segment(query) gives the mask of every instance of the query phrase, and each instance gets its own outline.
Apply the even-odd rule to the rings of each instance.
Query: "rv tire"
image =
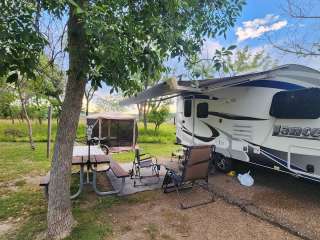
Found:
[[[215,167],[220,171],[225,173],[231,171],[233,167],[233,162],[231,158],[228,158],[220,154],[217,154],[217,152],[214,156]]]

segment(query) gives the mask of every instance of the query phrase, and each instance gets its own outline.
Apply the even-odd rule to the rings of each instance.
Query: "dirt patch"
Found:
[[[27,184],[34,186],[39,186],[40,180],[42,176],[26,176],[22,178],[24,179],[22,180],[26,181]]]
[[[299,239],[299,238],[281,229],[263,221],[249,214],[244,212],[238,207],[231,205],[220,199],[213,203],[199,207],[192,208],[187,210],[182,210],[178,208],[177,196],[176,193],[164,194],[158,191],[153,201],[139,204],[129,205],[122,205],[112,209],[107,214],[111,217],[114,228],[114,235],[112,239],[130,240],[140,239],[144,240],[161,239],[165,239],[169,240],[174,239],[267,239]],[[183,193],[185,198],[193,198],[194,192]]]
[[[236,178],[229,177],[223,174],[216,173],[210,180],[212,186],[225,200],[237,205],[241,206],[244,210],[249,212],[254,215],[258,214],[261,218],[279,225],[301,236],[306,239],[320,239],[320,231],[318,227],[320,224],[319,213],[320,215],[320,195],[318,189],[320,185],[297,179],[287,175],[270,172],[261,169],[257,169],[252,172],[255,180],[255,186],[248,188],[240,185]]]
[[[15,228],[16,230],[17,225],[16,227],[16,223],[14,223],[7,221],[2,221],[4,222],[0,222],[0,237],[6,234],[12,232]]]

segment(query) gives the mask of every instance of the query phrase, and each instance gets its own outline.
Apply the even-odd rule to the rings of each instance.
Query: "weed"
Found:
[[[151,240],[155,240],[159,234],[159,231],[157,225],[153,223],[149,223],[144,230],[148,235],[150,239]]]

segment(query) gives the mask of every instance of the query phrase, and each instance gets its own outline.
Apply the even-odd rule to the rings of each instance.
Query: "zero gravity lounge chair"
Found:
[[[181,209],[185,209],[210,203],[214,201],[214,196],[213,192],[209,189],[208,182],[208,178],[209,164],[211,160],[212,146],[192,146],[187,149],[183,163],[182,173],[179,174],[173,170],[168,169],[163,182],[162,186],[164,193],[168,193],[173,191],[177,192],[180,205]],[[181,196],[180,190],[192,187],[195,185],[199,186],[209,192],[210,196],[209,200],[187,206],[183,204]]]

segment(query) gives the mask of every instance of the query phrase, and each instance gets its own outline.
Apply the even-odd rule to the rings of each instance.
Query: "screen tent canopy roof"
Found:
[[[136,119],[135,116],[118,112],[104,112],[106,113],[101,113],[91,114],[86,117],[88,119],[102,119],[119,120],[134,120]]]

